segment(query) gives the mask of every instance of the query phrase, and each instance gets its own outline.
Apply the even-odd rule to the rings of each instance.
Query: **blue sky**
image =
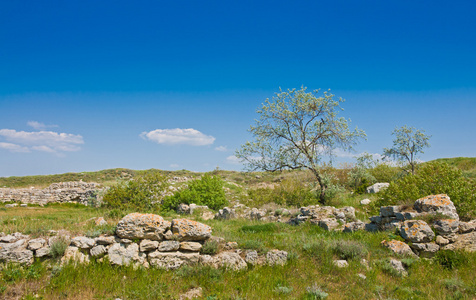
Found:
[[[256,117],[255,109],[280,88],[298,88],[303,85],[311,89],[331,89],[333,93],[346,99],[343,115],[352,119],[352,125],[364,129],[369,137],[356,148],[357,152],[381,153],[383,148],[391,146],[391,131],[397,126],[408,125],[423,129],[431,136],[431,147],[420,158],[427,160],[443,157],[476,156],[476,54],[476,3],[469,1],[183,1],[1,1],[0,7],[0,176],[12,176],[100,170],[107,168],[211,170],[218,166],[223,169],[242,169],[231,158],[235,149],[251,137],[246,132]]]

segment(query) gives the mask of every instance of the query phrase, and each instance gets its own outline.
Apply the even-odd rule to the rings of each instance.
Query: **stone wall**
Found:
[[[96,198],[101,189],[99,183],[89,182],[91,183],[79,181],[80,182],[70,182],[52,183],[49,187],[42,189],[32,187],[30,188],[22,188],[18,189],[10,188],[0,188],[0,202],[19,202],[29,204],[33,204],[44,205],[50,203],[79,203],[88,205],[88,201],[92,199],[101,200]]]
[[[43,259],[49,259],[54,244],[60,242],[69,245],[60,262],[87,263],[93,260],[102,260],[106,259],[113,265],[132,265],[146,268],[153,267],[165,269],[176,269],[184,265],[202,264],[217,268],[223,267],[235,270],[245,269],[250,264],[284,265],[287,260],[287,252],[278,250],[270,250],[264,255],[260,255],[254,250],[240,250],[236,242],[226,242],[221,238],[213,237],[211,227],[195,221],[186,219],[174,219],[170,222],[165,220],[160,215],[133,213],[126,216],[117,224],[115,236],[101,236],[94,238],[83,236],[70,237],[66,231],[55,236],[32,239],[28,236],[20,233],[15,233],[7,235],[0,234],[0,262],[11,262],[29,265],[33,262],[35,257]],[[215,242],[217,247],[217,253],[203,254],[200,249],[208,242]]]

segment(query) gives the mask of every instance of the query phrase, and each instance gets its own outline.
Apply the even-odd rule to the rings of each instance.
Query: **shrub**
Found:
[[[156,172],[148,172],[143,175],[126,182],[120,183],[110,188],[105,194],[103,198],[105,205],[111,208],[128,209],[146,211],[150,211],[158,206],[162,193],[164,192],[167,185],[165,177]]]
[[[314,284],[311,286],[306,288],[307,295],[307,299],[324,299],[328,297],[328,293],[327,293],[321,289],[321,287],[316,284]]]
[[[462,219],[469,219],[475,216],[476,208],[476,185],[464,177],[461,171],[452,167],[445,163],[435,162],[431,162],[422,165],[418,170],[417,174],[413,175],[408,175],[390,184],[389,188],[382,192],[382,197],[373,204],[377,206],[382,206],[408,203],[412,203],[418,199],[429,195],[438,194],[447,194],[451,199],[455,205],[459,214]]]
[[[69,245],[69,241],[64,237],[57,237],[51,245],[50,250],[50,255],[54,258],[58,258],[63,256],[66,250]]]
[[[203,245],[200,252],[203,254],[213,255],[217,253],[218,253],[218,251],[219,243],[216,241],[208,241],[203,244]]]
[[[340,257],[342,259],[352,259],[361,258],[365,257],[368,253],[367,248],[361,243],[357,241],[347,240],[339,240],[332,242],[329,246],[333,253]]]
[[[216,210],[222,208],[228,203],[223,188],[223,180],[216,176],[212,176],[208,174],[204,174],[201,179],[194,180],[189,183],[187,188],[177,192],[172,196],[167,197],[164,199],[162,207],[165,209],[170,210],[176,209],[180,203],[190,204],[193,203],[199,205],[206,205],[210,208]]]

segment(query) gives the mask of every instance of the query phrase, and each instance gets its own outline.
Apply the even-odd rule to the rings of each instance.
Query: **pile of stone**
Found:
[[[112,265],[129,265],[170,269],[176,269],[184,265],[204,264],[214,267],[224,267],[237,270],[247,268],[247,263],[254,264],[284,264],[287,260],[287,252],[272,249],[265,255],[259,255],[254,251],[241,251],[236,243],[225,243],[223,239],[212,237],[212,230],[210,226],[189,219],[174,219],[170,222],[165,220],[160,215],[132,213],[120,220],[116,228],[116,234],[112,236],[102,236],[95,238],[80,236],[71,238],[65,234],[48,238],[31,239],[27,236],[18,233],[0,236],[0,261],[13,262],[29,265],[33,262],[34,257],[45,258],[50,257],[53,244],[62,241],[68,245],[61,262],[87,263],[93,259],[102,260],[107,259]],[[223,251],[214,255],[201,254],[200,252],[204,244],[212,241],[216,242]]]
[[[355,213],[355,209],[351,207],[336,208],[331,206],[324,206],[315,205],[311,206],[305,207],[300,208],[300,214],[297,216],[289,220],[288,223],[295,225],[298,225],[304,222],[309,222],[312,224],[318,225],[326,230],[336,230],[340,228],[348,222],[356,221]]]
[[[0,202],[19,202],[25,204],[33,204],[44,205],[48,203],[80,203],[86,205],[93,199],[96,201],[101,201],[97,196],[101,190],[99,183],[78,181],[76,182],[68,182],[54,183],[44,189],[33,188],[35,187],[18,189],[8,188],[0,188]]]
[[[398,254],[417,255],[424,257],[431,257],[439,250],[454,250],[461,249],[472,252],[476,251],[476,220],[469,222],[461,222],[455,208],[453,203],[447,195],[442,194],[440,195],[431,195],[417,200],[413,207],[409,208],[404,206],[390,206],[380,208],[380,216],[370,217],[373,227],[380,230],[393,229],[404,239],[406,243],[394,240],[390,241],[383,241],[382,245],[390,249]],[[437,220],[429,224],[423,219],[435,219]]]

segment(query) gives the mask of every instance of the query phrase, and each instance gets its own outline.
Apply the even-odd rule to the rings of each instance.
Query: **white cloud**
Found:
[[[234,155],[233,155],[226,157],[226,161],[231,164],[237,165],[241,164],[239,159]]]
[[[77,135],[64,133],[60,133],[49,131],[30,132],[11,130],[13,129],[0,129],[0,137],[3,137],[6,141],[12,143],[2,143],[1,149],[2,148],[15,152],[29,152],[33,150],[54,153],[80,151],[80,145],[84,143],[82,135]]]
[[[228,146],[219,146],[215,148],[216,151],[225,152],[229,151],[230,150],[226,147]]]
[[[43,123],[35,121],[29,121],[28,120],[27,125],[37,130],[44,130],[48,128],[53,128],[60,127],[57,125],[47,125]]]
[[[178,168],[179,166],[179,165],[174,163],[169,165],[171,166],[169,167],[174,168]]]
[[[143,138],[160,144],[173,145],[180,144],[184,144],[196,146],[201,146],[213,144],[215,137],[206,135],[199,131],[192,128],[184,129],[177,128],[173,129],[158,129],[148,132],[144,132],[139,135]]]
[[[24,153],[29,152],[31,151],[27,148],[29,147],[24,147],[16,144],[10,143],[0,142],[0,148],[8,150],[12,152],[22,152]]]

